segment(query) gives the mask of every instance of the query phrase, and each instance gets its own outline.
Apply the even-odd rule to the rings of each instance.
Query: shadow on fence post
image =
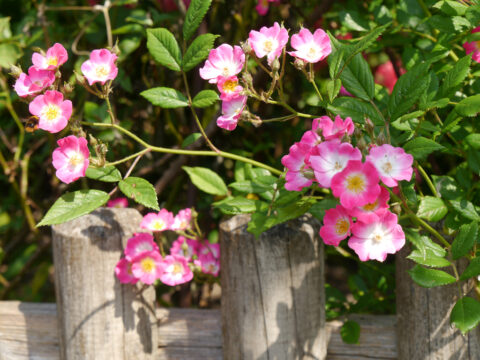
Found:
[[[464,336],[450,322],[450,312],[459,297],[457,283],[433,288],[424,288],[414,283],[407,271],[415,265],[413,261],[406,258],[412,250],[406,245],[396,256],[396,279],[397,317],[397,336],[399,360],[476,360],[480,359],[479,328]],[[449,268],[441,269],[450,272]]]
[[[57,306],[59,325],[60,355],[61,359],[75,360],[79,359],[154,360],[157,347],[157,326],[154,307],[155,293],[152,286],[140,292],[140,285],[120,285],[114,274],[114,267],[121,256],[127,240],[138,229],[142,218],[139,212],[134,209],[111,209],[101,208],[87,215],[63,224],[52,226]]]
[[[327,351],[325,322],[324,268],[323,246],[318,237],[319,223],[309,215],[274,227],[263,234],[257,239],[246,231],[249,215],[238,215],[220,224],[221,257],[222,315],[223,349],[225,359],[324,359]]]

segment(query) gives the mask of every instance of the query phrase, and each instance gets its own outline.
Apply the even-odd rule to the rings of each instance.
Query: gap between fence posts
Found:
[[[324,263],[323,245],[318,236],[319,223],[311,216],[305,216],[276,226],[264,233],[257,239],[246,230],[249,219],[249,215],[238,215],[221,223],[220,228],[221,257],[222,315],[223,350],[225,359],[325,359],[327,350],[325,320]]]
[[[141,285],[121,285],[114,275],[115,265],[122,256],[124,247],[133,233],[138,231],[142,217],[136,209],[100,208],[89,214],[68,222],[52,227],[59,337],[60,345],[60,358],[71,360],[105,359],[126,360],[154,360],[158,346],[157,331],[157,320],[155,314],[155,292],[153,286],[141,290]]]

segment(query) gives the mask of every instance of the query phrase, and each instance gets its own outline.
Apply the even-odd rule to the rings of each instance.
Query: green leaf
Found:
[[[160,211],[158,203],[157,195],[154,186],[144,179],[136,177],[128,177],[118,183],[119,189],[128,197],[132,199],[138,203],[150,208]]]
[[[350,30],[359,31],[368,31],[369,29],[368,22],[365,18],[364,20],[357,11],[341,11],[339,15],[341,23]]]
[[[416,65],[406,73],[399,78],[395,85],[389,100],[388,107],[388,111],[392,121],[404,114],[413,106],[428,87],[429,83],[429,78],[427,70],[430,65],[427,63],[421,63]]]
[[[333,80],[327,80],[327,86],[326,84],[327,93],[329,100],[330,103],[336,98],[341,88],[341,80],[337,79]]]
[[[438,257],[446,257],[446,251],[443,247],[436,243],[432,241],[429,237],[425,236],[421,236],[419,233],[407,228],[406,227],[405,232],[409,241],[413,243],[413,244],[420,252],[422,256],[426,258],[429,252],[430,253]]]
[[[192,102],[193,106],[199,108],[204,108],[212,105],[217,101],[219,100],[218,94],[215,91],[211,90],[204,90],[200,92],[194,97],[194,98]]]
[[[189,39],[195,32],[202,21],[210,6],[212,0],[192,0],[188,8],[186,15],[185,21],[183,27],[183,36],[185,41],[188,41]]]
[[[448,0],[441,0],[443,1],[439,1],[433,5],[433,8],[435,8],[439,9],[447,15],[451,16],[460,15],[458,16],[463,16],[468,8],[466,5],[456,1]]]
[[[414,281],[419,285],[427,288],[445,285],[453,283],[456,281],[453,276],[445,272],[440,270],[430,269],[425,268],[419,265],[415,265],[413,268],[408,271]]]
[[[447,72],[443,81],[442,85],[440,89],[440,97],[451,97],[454,93],[459,85],[461,85],[464,80],[469,72],[471,61],[472,60],[471,55],[467,55],[461,59],[454,65],[452,69]]]
[[[184,140],[181,145],[182,149],[183,148],[187,147],[195,142],[200,138],[202,137],[201,133],[192,133],[186,138]]]
[[[374,42],[377,41],[378,37],[384,32],[386,28],[390,26],[390,22],[386,24],[381,26],[377,27],[365,35],[354,45],[353,49],[353,53],[355,54],[363,52],[366,49]]]
[[[361,330],[360,326],[357,322],[348,320],[342,326],[340,330],[340,332],[343,342],[347,343],[348,344],[358,344]]]
[[[449,261],[443,257],[438,256],[434,254],[431,250],[427,250],[423,255],[420,250],[414,250],[406,257],[412,260],[419,264],[428,266],[433,267],[446,267],[451,265],[450,261]]]
[[[473,329],[477,326],[480,321],[480,303],[476,300],[470,297],[466,296],[457,301],[451,312],[450,318],[450,322],[453,324],[464,334]]]
[[[465,141],[470,147],[476,150],[479,150],[480,148],[480,134],[476,133],[472,134],[468,134],[470,135],[466,136]]]
[[[210,50],[213,48],[214,42],[218,35],[207,33],[198,36],[192,43],[188,48],[184,56],[182,67],[183,71],[188,71],[192,69],[199,63],[208,57]]]
[[[449,200],[455,200],[462,197],[464,195],[464,191],[459,187],[456,181],[452,177],[446,176],[440,176],[432,175],[437,192],[441,194],[442,198]]]
[[[18,59],[22,56],[22,52],[20,48],[16,45],[12,44],[0,44],[0,68],[8,69],[17,62]]]
[[[122,180],[122,176],[119,170],[112,166],[107,166],[100,168],[89,166],[86,171],[86,176],[91,179],[106,182],[117,182]]]
[[[462,225],[458,234],[452,244],[452,249],[451,247],[452,255],[453,259],[456,260],[463,256],[467,254],[473,246],[477,239],[478,233],[478,223],[475,221],[469,224]]]
[[[462,199],[463,200],[454,200],[450,201],[454,209],[467,219],[475,221],[480,221],[480,217],[475,209],[474,205],[470,202],[466,200]]]
[[[468,266],[465,270],[460,277],[460,280],[466,280],[470,278],[477,277],[480,273],[480,257],[476,257],[471,260]]]
[[[163,108],[173,108],[186,107],[189,105],[188,100],[183,94],[176,90],[171,88],[163,87],[157,87],[141,92],[140,94],[154,105],[159,106]]]
[[[61,196],[52,206],[37,226],[51,225],[63,223],[89,213],[106,203],[109,199],[109,195],[105,192],[97,190],[89,189],[87,190],[81,190],[73,192],[68,192]]]
[[[351,117],[354,122],[362,124],[365,122],[365,118],[369,118],[375,125],[383,125],[384,121],[383,120],[372,105],[356,98],[348,97],[339,97],[334,100],[332,104],[327,105],[328,110],[344,118],[347,117]]]
[[[244,181],[239,181],[229,184],[228,186],[240,192],[245,193],[260,193],[268,191],[273,190],[273,187],[252,181],[246,180]]]
[[[182,168],[186,171],[194,185],[201,190],[209,194],[215,195],[219,195],[224,196],[228,194],[228,189],[221,177],[210,169],[201,167],[191,167],[183,166]]]
[[[443,150],[444,146],[439,144],[432,140],[422,137],[418,137],[411,140],[404,145],[404,150],[414,156],[415,160],[421,160],[431,153],[438,150]]]
[[[473,117],[477,115],[480,111],[480,94],[468,97],[462,100],[455,106],[455,110],[459,115],[467,117]]]
[[[448,208],[447,207],[441,198],[434,197],[430,196],[425,196],[421,198],[419,206],[417,213],[417,216],[428,221],[438,221],[442,219],[448,212]]]
[[[225,214],[232,215],[244,213],[250,213],[256,211],[256,204],[255,200],[248,199],[244,197],[239,196],[237,197],[233,197],[222,200],[218,202],[213,203],[214,206],[219,209]]]
[[[157,62],[172,70],[177,71],[181,71],[181,53],[180,48],[173,34],[165,28],[158,28],[154,29],[147,29],[147,47],[150,53]]]

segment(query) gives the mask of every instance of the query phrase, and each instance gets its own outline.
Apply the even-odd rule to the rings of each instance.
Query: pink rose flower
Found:
[[[223,115],[217,118],[217,126],[226,130],[232,131],[236,128],[239,120],[244,109],[246,105],[247,97],[242,95],[238,96],[230,100],[222,102],[222,113]]]
[[[114,208],[127,208],[129,205],[128,200],[124,197],[119,197],[121,198],[112,199],[107,202],[107,207]]]
[[[405,245],[405,236],[403,231],[397,220],[397,216],[389,211],[385,211],[380,217],[371,219],[367,221],[358,221],[353,225],[352,230],[353,235],[348,242],[348,246],[354,250],[362,262],[371,259],[383,262],[386,258],[388,254],[393,254],[400,250]]]
[[[210,51],[208,58],[205,63],[204,67],[200,68],[200,76],[211,83],[217,83],[219,78],[228,78],[238,74],[243,68],[245,61],[245,55],[242,49],[238,46],[233,47],[227,44],[223,44],[218,47]]]
[[[321,228],[319,233],[323,240],[325,244],[329,245],[338,246],[342,240],[348,237],[351,233],[351,228],[353,224],[352,220],[348,214],[346,209],[342,205],[337,205],[336,208],[326,210],[323,220],[324,225]]]
[[[255,8],[258,14],[262,16],[264,16],[268,13],[269,7],[269,3],[276,3],[276,4],[280,3],[280,0],[257,0],[257,4]]]
[[[220,99],[224,101],[229,101],[236,97],[238,97],[243,89],[243,87],[239,85],[238,79],[235,75],[227,78],[221,77],[218,79],[217,86],[221,94]]]
[[[362,155],[359,149],[355,148],[349,143],[340,143],[335,140],[324,142],[314,147],[311,152],[309,159],[317,181],[323,187],[328,188],[330,187],[333,176],[345,169],[345,168],[350,160],[362,160]]]
[[[54,70],[65,63],[68,59],[68,54],[65,48],[59,43],[55,43],[53,46],[48,49],[45,56],[39,53],[35,52],[32,56],[32,62],[34,67],[40,70]]]
[[[352,135],[354,131],[354,125],[352,119],[348,116],[344,121],[340,116],[336,116],[334,122],[327,116],[323,116],[313,120],[312,130],[316,131],[321,130],[323,138],[326,140],[338,139],[340,140],[346,135]]]
[[[185,208],[187,209],[180,210],[178,214],[175,217],[171,226],[171,230],[176,231],[183,231],[191,228],[191,222],[192,218],[191,209],[189,208]]]
[[[214,257],[212,253],[207,253],[209,254],[202,254],[199,256],[199,260],[201,268],[203,273],[208,274],[210,274],[216,277],[217,277],[220,271],[220,264],[217,258]]]
[[[126,248],[124,252],[127,260],[131,261],[137,256],[145,252],[159,251],[157,244],[155,243],[152,235],[148,233],[136,233],[132,238],[128,239]]]
[[[124,284],[134,284],[138,282],[138,278],[135,277],[132,272],[132,263],[123,257],[117,264],[115,268],[115,274],[120,282]]]
[[[268,64],[271,66],[274,60],[280,56],[284,47],[287,43],[289,38],[287,30],[275,22],[271,28],[263,27],[258,31],[254,30],[250,31],[248,40],[249,44],[254,51],[257,57],[260,58],[267,56]]]
[[[388,191],[384,187],[380,187],[381,190],[379,195],[375,201],[371,203],[361,206],[352,208],[348,210],[349,215],[357,218],[357,220],[365,222],[371,221],[371,219],[377,218],[389,207],[388,203],[390,196]]]
[[[69,100],[64,100],[63,94],[57,91],[46,91],[44,95],[37,96],[29,105],[29,110],[31,114],[37,116],[39,119],[39,128],[48,131],[52,133],[56,133],[64,129],[67,125],[72,113],[72,102]]]
[[[160,278],[163,272],[164,268],[164,264],[161,255],[156,251],[151,251],[149,252],[143,252],[138,255],[132,259],[132,270],[133,276],[137,278],[144,283],[149,285],[154,283],[158,279]]]
[[[145,215],[141,222],[140,227],[149,230],[153,232],[159,232],[169,230],[171,229],[171,226],[174,220],[174,217],[172,213],[165,209],[161,209],[159,213],[149,213]]]
[[[204,240],[203,243],[200,243],[197,252],[200,255],[212,254],[216,259],[219,259],[220,255],[220,244],[218,243],[211,243],[207,240]]]
[[[176,255],[181,256],[185,258],[189,261],[191,260],[193,256],[197,254],[198,242],[195,240],[186,238],[180,235],[173,243],[169,253],[172,255]]]
[[[14,89],[18,95],[18,96],[23,97],[36,93],[53,84],[55,80],[55,76],[54,71],[44,70],[39,70],[32,66],[28,70],[28,75],[24,73],[20,74],[19,78],[15,81]]]
[[[107,82],[106,81],[115,79],[118,73],[118,69],[115,63],[117,56],[106,49],[99,49],[93,50],[90,54],[90,59],[84,62],[81,66],[81,70],[85,77],[87,78],[89,85],[99,82],[103,85]]]
[[[413,171],[412,165],[413,163],[413,156],[405,152],[403,148],[393,146],[388,144],[383,145],[371,148],[369,154],[366,159],[374,165],[378,172],[383,183],[389,187],[393,187],[397,186],[397,181],[404,180],[410,181]]]
[[[480,63],[480,41],[474,41],[472,42],[465,42],[463,45],[464,48],[467,55],[468,54],[473,53],[471,58],[475,61]],[[480,26],[479,26],[474,29],[470,32],[473,33],[480,32]]]
[[[89,164],[89,158],[90,152],[89,152],[86,139],[82,137],[77,137],[73,135],[57,140],[58,147],[52,152],[53,165],[56,170],[56,176],[64,183],[68,184],[84,176]]]
[[[167,255],[163,261],[164,271],[160,276],[160,280],[166,285],[173,286],[185,283],[193,279],[193,273],[188,265],[187,261],[184,257],[176,255]]]
[[[331,187],[333,195],[339,198],[342,206],[348,209],[359,206],[362,206],[374,202],[380,194],[379,175],[374,166],[374,165],[369,162],[363,163],[359,160],[350,160],[344,170],[334,176],[331,180]]]
[[[290,191],[301,191],[302,188],[310,186],[313,182],[314,178],[314,174],[308,161],[308,157],[312,148],[307,143],[298,142],[290,147],[288,155],[283,156],[281,162],[287,168],[287,172],[285,176],[286,181],[285,188]]]
[[[321,29],[317,29],[313,35],[308,29],[302,28],[299,33],[292,36],[291,39],[291,46],[297,51],[289,52],[290,55],[303,60],[308,63],[315,63],[320,61],[327,57],[332,51],[329,36]]]

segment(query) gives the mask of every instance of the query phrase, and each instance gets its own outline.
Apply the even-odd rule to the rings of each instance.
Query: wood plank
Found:
[[[0,360],[55,360],[59,359],[59,345],[57,333],[56,305],[47,303],[27,303],[15,301],[0,302]],[[222,360],[221,314],[219,310],[177,309],[164,309],[157,309],[157,317],[159,321],[159,347],[156,359],[161,360],[185,359],[194,360]],[[388,360],[397,358],[397,351],[395,331],[396,316],[369,315],[356,315],[349,318],[359,322],[362,329],[359,345],[349,345],[342,342],[339,331],[342,321],[327,322],[328,353],[327,358],[333,360]]]

